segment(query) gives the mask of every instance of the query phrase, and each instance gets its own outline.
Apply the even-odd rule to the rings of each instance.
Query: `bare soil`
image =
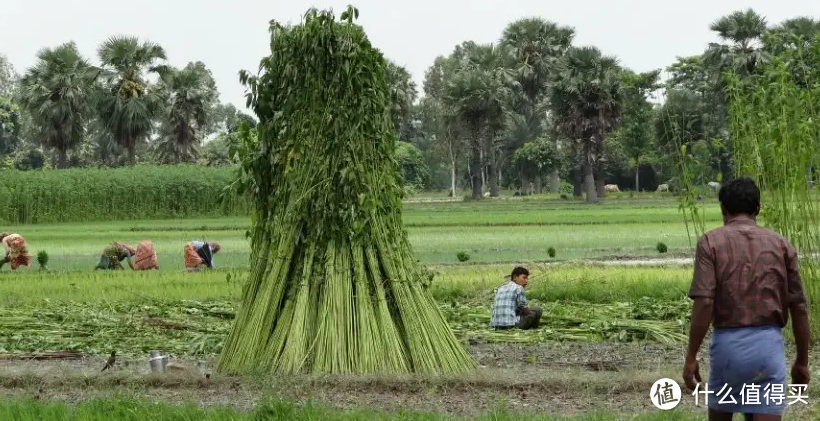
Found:
[[[339,408],[366,407],[388,410],[408,409],[462,415],[486,413],[503,407],[519,413],[577,414],[598,411],[625,413],[656,411],[649,398],[649,392],[654,382],[662,378],[670,378],[679,382],[685,351],[684,345],[668,346],[652,344],[593,343],[548,343],[536,345],[493,344],[471,344],[470,349],[479,366],[474,374],[442,378],[414,376],[400,377],[292,376],[285,377],[257,376],[233,377],[214,372],[215,359],[172,359],[169,366],[180,365],[183,369],[168,369],[161,373],[151,373],[147,359],[119,359],[112,370],[100,372],[108,356],[90,356],[75,360],[25,361],[0,361],[0,397],[34,397],[71,402],[97,397],[129,395],[178,403],[195,401],[202,405],[225,405],[247,409],[264,400],[280,398],[299,402],[312,401]],[[809,409],[801,404],[790,406],[788,418],[803,419]],[[703,407],[695,408],[693,396],[685,394],[681,405],[693,411],[704,411]],[[705,360],[701,369],[704,376],[709,371]]]

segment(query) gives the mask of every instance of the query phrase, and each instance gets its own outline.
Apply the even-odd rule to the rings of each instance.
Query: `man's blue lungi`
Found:
[[[730,413],[781,415],[786,405],[786,398],[788,394],[787,367],[782,329],[776,325],[771,326],[728,328],[718,328],[714,330],[710,347],[708,390],[715,392],[708,395],[708,407],[713,410]],[[751,395],[743,394],[744,384],[746,388],[753,385],[758,386],[759,403],[747,403]],[[782,399],[775,403],[772,385],[782,385],[780,390],[776,390]],[[765,396],[770,390],[768,402]],[[718,393],[727,385],[722,394]],[[726,397],[729,386],[731,390]]]

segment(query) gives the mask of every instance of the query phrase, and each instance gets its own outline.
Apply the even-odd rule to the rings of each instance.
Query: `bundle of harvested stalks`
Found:
[[[242,166],[236,185],[253,198],[251,274],[243,290],[242,302],[219,362],[219,370],[230,372],[266,370],[278,373],[453,373],[471,370],[476,364],[454,336],[429,292],[424,287],[425,273],[414,258],[401,221],[401,176],[393,155],[396,135],[389,116],[389,95],[383,55],[369,43],[363,29],[352,22],[358,11],[350,6],[337,22],[332,12],[310,9],[301,25],[287,27],[271,22],[271,55],[261,61],[262,76],[241,75],[242,82],[249,86],[248,102],[260,120],[253,133],[244,128],[244,148],[237,150]]]

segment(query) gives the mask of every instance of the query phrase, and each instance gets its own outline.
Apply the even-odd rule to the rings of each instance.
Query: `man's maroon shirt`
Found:
[[[770,325],[777,324],[782,328],[788,323],[788,309],[792,306],[806,306],[806,298],[799,272],[796,250],[787,239],[772,230],[759,226],[753,218],[748,216],[736,216],[726,221],[725,225],[703,234],[697,245],[693,280],[689,293],[690,298],[704,297],[713,299],[713,326],[717,328]]]

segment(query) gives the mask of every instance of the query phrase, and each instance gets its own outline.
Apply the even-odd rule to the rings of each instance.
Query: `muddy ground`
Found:
[[[366,407],[388,410],[412,409],[462,415],[472,415],[489,412],[502,407],[521,413],[577,414],[598,411],[625,413],[656,411],[648,398],[653,382],[665,377],[679,382],[686,345],[667,346],[656,344],[591,343],[547,343],[534,345],[490,344],[472,344],[468,347],[480,365],[474,374],[445,378],[419,377],[324,377],[298,376],[285,378],[264,376],[234,377],[214,373],[215,358],[201,360],[171,359],[171,366],[180,365],[183,369],[168,369],[165,373],[151,374],[147,359],[119,359],[112,370],[100,372],[107,356],[93,356],[75,360],[36,361],[32,360],[0,361],[0,397],[25,396],[74,402],[91,397],[122,395],[144,397],[179,403],[195,401],[203,405],[226,405],[248,409],[263,400],[280,398],[302,402],[309,400],[337,408]],[[807,419],[809,408],[797,403],[789,408],[789,419]],[[685,394],[681,406],[697,412],[693,396]],[[705,379],[708,372],[708,360],[702,363],[702,373]]]

